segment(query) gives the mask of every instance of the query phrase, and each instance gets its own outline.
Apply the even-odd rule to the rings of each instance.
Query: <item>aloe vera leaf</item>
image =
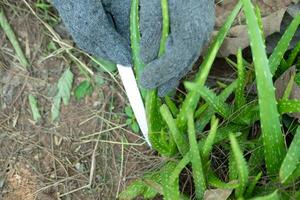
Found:
[[[205,112],[209,107],[210,106],[206,103],[203,104],[199,106],[199,107],[195,112],[195,119],[199,118],[204,112],[205,114]]]
[[[252,175],[258,173],[259,170],[260,172],[260,169],[264,162],[264,151],[262,143],[258,143],[262,145],[260,146],[256,147],[252,152],[251,156],[248,162],[248,166],[249,165],[251,170],[250,173]]]
[[[236,167],[238,174],[239,186],[236,190],[236,197],[242,197],[244,192],[245,192],[248,182],[248,173],[249,175],[248,167],[247,163],[245,159],[237,141],[234,135],[230,134],[229,136],[231,145],[232,152],[236,163]]]
[[[300,42],[298,42],[286,60],[284,58],[281,60],[279,72],[283,72],[287,70],[289,67],[293,67],[292,66],[296,60],[297,57],[300,51]]]
[[[299,155],[300,149],[300,126],[299,126],[294,137],[292,142],[289,148],[285,158],[281,166],[279,174],[280,179],[281,183],[285,183],[287,180],[293,173],[296,169],[300,162],[300,153]]]
[[[242,4],[239,2],[228,17],[225,23],[221,28],[213,43],[209,48],[207,52],[206,56],[203,62],[200,67],[200,71],[198,73],[196,77],[195,82],[198,85],[202,85],[203,87],[206,81],[212,65],[223,42],[229,30],[241,8]],[[177,119],[177,123],[180,130],[184,130],[186,126],[188,112],[193,112],[196,108],[200,98],[200,94],[199,94],[195,91],[190,91],[186,97],[183,103]]]
[[[291,76],[288,84],[284,92],[282,99],[284,100],[288,100],[290,96],[293,89],[295,77],[295,74],[296,76],[295,71]]]
[[[290,177],[283,183],[286,185],[294,183],[299,180],[300,174],[300,165],[299,162],[296,168],[292,174],[293,175],[288,176]]]
[[[158,98],[157,91],[158,90],[151,90],[147,92],[146,97],[146,109],[148,124],[148,131],[150,142],[157,151],[162,154],[172,154],[173,149],[171,148],[172,141],[170,141],[170,147],[171,149],[164,147],[160,144],[161,142],[159,137],[155,133],[159,132],[162,128],[162,122],[159,110],[160,102]],[[163,19],[162,34],[160,45],[159,54],[158,56],[161,56],[165,51],[165,46],[169,31],[169,20],[168,5],[168,1],[166,0],[161,0],[162,12]],[[134,5],[132,4],[132,8],[133,6],[135,10],[134,10],[132,15],[136,15],[132,21],[134,23],[138,21],[138,16],[136,12],[139,10],[138,3]],[[134,30],[138,29],[139,28],[134,26],[136,25],[132,25]],[[139,34],[134,34],[138,35],[139,38]]]
[[[288,49],[290,43],[297,30],[300,23],[300,14],[298,14],[293,20],[289,26],[286,30],[284,34],[281,38],[276,47],[271,55],[269,59],[269,64],[272,75],[273,73],[274,75],[285,53]]]
[[[171,111],[174,117],[175,116],[177,115],[179,111],[176,105],[169,96],[166,96],[165,99],[165,101],[167,105]]]
[[[261,35],[264,40],[265,43],[265,41],[264,26],[261,14],[261,11],[258,5],[256,5],[255,8],[255,12],[259,26]]]
[[[227,99],[233,92],[236,89],[237,85],[237,81],[235,81],[233,82],[224,89],[218,96],[219,99],[220,97],[220,101],[224,101],[224,103]],[[196,110],[195,114],[195,118],[197,118],[210,106],[206,103],[202,105]]]
[[[8,21],[2,8],[0,8],[0,25],[5,33],[7,37],[11,43],[17,55],[18,59],[20,62],[24,70],[29,70],[31,66],[30,65],[23,51],[13,30]]]
[[[192,167],[193,176],[195,188],[196,198],[198,199],[202,199],[205,191],[206,189],[206,180],[204,174],[201,156],[198,147],[196,138],[196,134],[194,124],[194,116],[192,112],[188,115],[188,132],[190,147],[190,152]]]
[[[169,162],[162,166],[162,167],[159,171],[151,172],[146,174],[143,178],[139,179],[138,179],[133,182],[123,191],[119,194],[119,199],[123,199],[126,200],[130,199],[134,199],[139,196],[142,196],[147,199],[151,199],[155,197],[158,193],[158,192],[162,194],[162,192],[160,188],[158,191],[157,187],[153,187],[154,184],[162,184],[162,175],[165,174],[169,174],[173,171],[176,166],[176,162]],[[150,185],[149,181],[155,182],[154,183]]]
[[[214,110],[225,118],[228,118],[230,114],[230,109],[228,105],[220,100],[215,93],[211,91],[211,90],[204,86],[198,85],[194,83],[192,83],[186,82],[185,85],[186,88],[190,90],[193,90],[200,94],[201,97],[209,104],[214,108]]]
[[[170,152],[169,151],[168,147],[161,141],[161,134],[160,136],[162,125],[162,118],[159,111],[159,100],[157,99],[157,95],[156,91],[151,91],[147,93],[146,98],[146,106],[145,104],[148,124],[148,133],[150,142],[153,148],[157,151],[162,155],[164,155],[168,156]]]
[[[163,55],[165,52],[166,43],[168,38],[170,27],[169,27],[170,22],[169,15],[168,4],[168,0],[161,0],[162,14],[163,20],[162,18],[163,25],[162,30],[162,34],[160,43],[159,56]]]
[[[131,0],[131,4],[130,23],[130,37],[131,43],[132,57],[134,68],[137,78],[138,81],[145,65],[140,57],[140,40],[139,21],[139,0]]]
[[[261,178],[262,176],[262,172],[259,172],[254,179],[250,182],[248,187],[245,193],[245,197],[249,198],[249,196],[250,198],[258,182]]]
[[[170,131],[179,151],[182,155],[184,155],[188,152],[188,148],[189,150],[187,143],[188,145],[187,139],[184,134],[181,133],[177,127],[177,125],[168,107],[165,104],[160,107],[160,112],[162,117],[168,126]]]
[[[215,187],[219,189],[234,189],[238,187],[239,185],[237,181],[234,181],[226,183],[220,180],[213,172],[209,172],[208,176],[207,181],[209,185]]]
[[[272,193],[268,195],[259,197],[252,198],[249,200],[280,200],[280,198],[278,194],[277,190]]]
[[[243,50],[239,49],[237,55],[237,67],[238,73],[237,86],[235,96],[236,101],[236,105],[237,109],[238,109],[245,105],[246,104],[246,100],[244,92],[246,83],[245,70],[243,63],[242,51]]]
[[[237,165],[233,154],[232,149],[230,149],[228,161],[228,176],[230,181],[232,181],[237,180],[238,176],[238,172],[236,166]]]
[[[215,110],[212,108],[210,107],[197,119],[196,124],[197,130],[199,130],[199,132],[202,132],[207,125],[210,121],[212,117],[215,113]]]
[[[236,80],[234,81],[227,86],[218,96],[220,98],[220,102],[221,101],[225,102],[231,94],[235,91],[238,86],[238,81]]]
[[[254,101],[245,105],[239,110],[232,114],[230,119],[227,120],[232,121],[238,124],[251,125],[255,122],[259,120],[260,118],[259,106],[256,101]]]
[[[213,117],[212,117],[210,129],[209,133],[206,139],[205,140],[204,144],[202,148],[202,153],[203,161],[206,162],[209,160],[209,156],[212,150],[215,140],[217,132],[219,121],[215,116]]]
[[[298,42],[290,54],[286,62],[287,65],[285,69],[292,66],[294,63],[300,51],[300,42]]]
[[[190,153],[187,153],[171,172],[166,173],[162,174],[163,176],[163,185],[162,183],[163,189],[163,193],[164,199],[169,200],[180,199],[179,182],[179,177],[181,172],[186,166],[190,161]]]
[[[238,131],[244,130],[249,128],[246,127],[245,129],[245,126],[233,124],[229,124],[225,126],[217,129],[217,133],[215,138],[214,140],[214,144],[218,144],[225,140],[228,140],[229,134],[230,133],[232,132],[235,133],[235,136],[238,137],[242,134]],[[205,143],[205,140],[200,140],[198,143],[199,148],[201,148],[201,150]]]
[[[258,93],[260,113],[261,126],[263,135],[264,151],[266,163],[267,170],[269,174],[276,174],[280,167],[282,161],[285,154],[285,148],[284,139],[281,131],[281,127],[275,94],[275,89],[273,85],[272,79],[272,75],[269,66],[269,62],[266,54],[264,41],[261,36],[259,27],[256,16],[254,11],[253,6],[250,0],[242,0],[244,7],[244,11],[248,27],[249,33],[250,42],[253,55],[253,59],[254,63],[257,82]]]
[[[290,113],[296,113],[300,112],[300,100],[280,100],[278,103],[278,107],[279,111],[281,114]]]
[[[197,130],[203,130],[205,127],[209,122],[215,113],[215,110],[206,103],[200,107],[196,112],[195,115],[196,120],[197,118]],[[237,81],[234,81],[229,85],[220,93],[218,97],[220,100],[220,102],[225,102],[227,99],[233,92],[236,89],[237,85]]]
[[[136,181],[135,181],[122,192],[120,193],[118,197],[120,200],[124,200],[133,199],[140,195],[141,195],[146,191],[146,187],[142,180],[138,180]]]

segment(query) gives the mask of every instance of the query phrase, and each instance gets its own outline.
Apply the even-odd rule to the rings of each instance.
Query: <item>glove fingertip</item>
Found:
[[[179,85],[179,80],[181,79],[177,78],[173,78],[170,80],[158,87],[158,96],[163,97],[170,93],[171,92]]]

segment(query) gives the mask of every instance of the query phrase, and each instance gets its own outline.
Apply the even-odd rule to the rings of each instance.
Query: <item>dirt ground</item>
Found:
[[[105,200],[116,199],[118,193],[124,189],[130,182],[140,176],[146,171],[159,168],[165,160],[147,147],[140,135],[133,133],[126,123],[127,117],[124,110],[128,103],[117,74],[113,72],[109,74],[98,68],[86,54],[77,49],[65,31],[59,24],[57,14],[47,0],[0,0],[0,8],[4,9],[6,15],[32,67],[29,73],[22,70],[14,50],[1,28],[0,31],[0,174],[0,200],[54,200],[58,199],[67,200],[85,199],[90,200],[101,199]],[[51,123],[51,107],[58,80],[66,69],[70,68],[74,75],[73,92],[75,87],[86,77],[82,71],[82,66],[90,69],[93,74],[91,78],[97,83],[93,94],[80,101],[76,101],[73,94],[69,106],[62,106],[60,120],[55,123]],[[218,66],[210,75],[208,85],[215,85],[217,80],[224,83],[232,81],[234,72],[222,58],[214,64]],[[29,93],[37,97],[38,105],[42,118],[41,122],[36,124],[33,119],[28,99]],[[182,87],[177,91],[182,92]]]
[[[80,52],[75,48],[68,49],[59,43],[73,44],[66,37],[58,41],[48,28],[55,24],[55,12],[52,8],[42,9],[37,7],[37,3],[46,2],[38,0],[0,0],[0,5],[3,9],[32,67],[32,71],[28,73],[21,70],[13,48],[0,28],[0,107],[0,199],[9,200],[32,200],[36,199],[47,200],[64,199],[68,200],[85,199],[89,200],[98,199],[115,199],[117,195],[129,182],[142,174],[145,170],[159,166],[161,159],[145,146],[140,136],[131,132],[125,123],[126,119],[124,108],[127,103],[123,90],[119,88],[118,76],[111,76],[103,72],[94,70],[93,65],[84,53]],[[51,124],[50,110],[52,97],[54,96],[56,83],[64,70],[69,66],[75,75],[75,85],[85,78],[78,69],[76,62],[71,59],[72,55],[94,71],[96,76],[100,77],[103,82],[90,97],[78,102],[72,96],[70,105],[62,107],[60,122]],[[36,95],[43,120],[38,124],[34,124],[28,101],[28,94]]]

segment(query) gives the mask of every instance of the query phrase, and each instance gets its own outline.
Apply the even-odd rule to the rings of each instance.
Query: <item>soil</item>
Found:
[[[132,132],[125,123],[127,117],[124,112],[127,101],[123,92],[113,78],[119,80],[117,76],[113,77],[100,71],[95,73],[104,80],[102,86],[97,86],[92,95],[80,101],[76,101],[72,96],[69,106],[62,106],[60,121],[52,124],[50,114],[52,98],[55,94],[56,84],[63,71],[69,67],[75,75],[74,87],[86,78],[62,47],[54,41],[54,37],[40,20],[38,16],[48,25],[54,26],[55,11],[50,8],[46,11],[37,8],[35,4],[46,1],[30,1],[0,0],[0,5],[3,9],[32,67],[30,74],[23,71],[15,55],[14,50],[2,30],[0,28],[0,107],[0,199],[9,200],[48,200],[64,199],[68,200],[85,199],[89,200],[100,199],[116,199],[117,195],[128,183],[141,175],[144,171],[159,165],[161,158],[156,157],[154,153],[147,148],[140,136]],[[42,119],[37,125],[33,120],[28,100],[28,94],[36,95]],[[93,64],[89,60],[86,55],[74,48],[71,53],[92,69]],[[24,2],[28,3],[38,15],[33,13]],[[55,44],[56,49],[51,49],[49,44]],[[72,44],[70,40],[60,40],[67,43]]]

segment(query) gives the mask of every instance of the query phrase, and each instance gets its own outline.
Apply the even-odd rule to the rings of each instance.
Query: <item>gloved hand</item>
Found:
[[[140,80],[142,86],[149,89],[157,88],[161,97],[178,85],[180,79],[191,69],[192,65],[198,57],[204,44],[209,38],[210,34],[213,30],[215,18],[214,0],[169,0],[170,28],[170,34],[167,42],[166,51],[164,55],[158,58],[158,54],[161,36],[162,22],[161,0],[140,0],[140,21],[141,43],[141,58],[145,62],[146,66]],[[53,0],[54,5],[57,9],[65,24],[78,46],[89,53],[122,65],[127,65],[131,64],[131,58],[129,21],[131,0]]]

